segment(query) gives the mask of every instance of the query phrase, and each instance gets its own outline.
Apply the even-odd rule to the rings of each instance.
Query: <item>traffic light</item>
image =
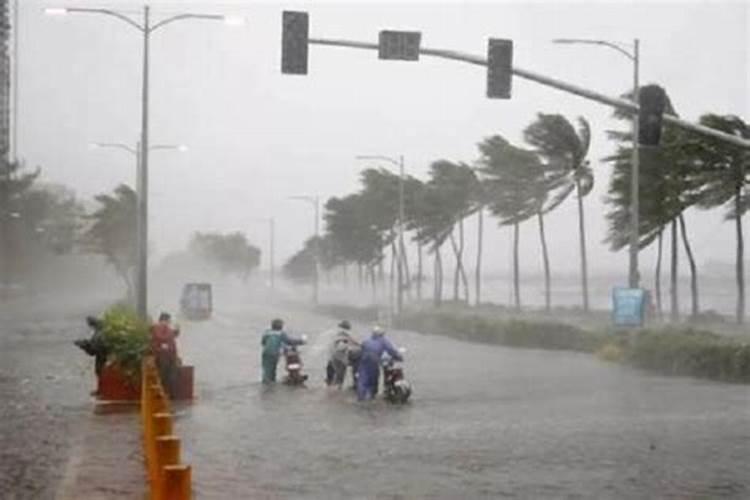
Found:
[[[282,57],[281,68],[283,74],[307,74],[309,20],[307,12],[284,11],[282,19]]]
[[[487,97],[492,98],[509,99],[511,95],[512,76],[513,40],[491,38],[488,42],[487,63]]]
[[[379,32],[379,59],[390,60],[404,60],[415,61],[419,59],[419,53],[421,37],[421,32],[384,30]]]
[[[656,85],[649,85],[641,88],[639,92],[638,137],[638,144],[644,146],[659,146],[662,127],[662,119],[666,104],[666,93],[662,88]]]

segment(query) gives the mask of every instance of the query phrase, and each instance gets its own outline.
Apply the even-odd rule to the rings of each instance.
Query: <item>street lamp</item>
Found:
[[[191,19],[199,19],[219,21],[232,25],[243,24],[238,18],[220,15],[182,13],[151,23],[149,6],[144,5],[142,20],[135,19],[123,13],[114,10],[98,8],[81,8],[77,7],[63,8],[58,7],[45,9],[45,13],[49,15],[86,14],[100,14],[116,18],[141,32],[143,38],[142,73],[141,132],[139,158],[139,170],[141,174],[136,190],[138,194],[138,251],[136,307],[139,316],[145,320],[147,316],[147,270],[148,256],[147,251],[148,229],[148,161],[150,148],[148,131],[149,123],[149,58],[150,36],[157,30],[169,24],[179,21]]]
[[[640,277],[638,269],[639,235],[639,170],[638,117],[637,113],[632,115],[632,139],[631,192],[631,223],[629,239],[629,288],[639,288]],[[639,98],[639,39],[634,39],[632,45],[613,42],[604,40],[563,38],[553,40],[554,43],[563,44],[580,44],[604,46],[615,50],[632,61],[633,65],[633,91],[632,100],[637,106]]]
[[[275,242],[275,220],[272,216],[267,218],[254,218],[253,220],[257,221],[266,222],[269,224],[269,262],[270,284],[272,290],[276,289],[275,288],[275,273],[274,264]]]
[[[396,313],[402,312],[403,308],[404,271],[405,263],[404,226],[404,184],[405,180],[404,165],[404,159],[403,155],[399,155],[398,159],[382,155],[357,155],[354,159],[361,160],[371,160],[388,162],[399,168],[399,189],[398,212],[398,235],[399,243],[396,257],[397,265],[397,302]]]
[[[319,205],[320,205],[318,196],[310,196],[302,195],[300,196],[292,196],[290,199],[302,201],[309,203],[314,206],[314,234],[315,238],[314,247],[314,271],[313,294],[313,303],[317,306],[319,302],[319,269],[320,253],[319,230],[319,220],[320,222]]]

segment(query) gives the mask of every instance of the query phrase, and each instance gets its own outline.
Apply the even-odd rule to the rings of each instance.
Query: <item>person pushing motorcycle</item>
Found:
[[[293,338],[283,331],[284,323],[282,319],[274,319],[271,323],[271,328],[265,331],[262,337],[261,343],[262,347],[262,383],[267,384],[276,383],[276,372],[279,359],[282,349],[286,346],[295,346],[305,344],[304,338]]]
[[[394,360],[403,361],[402,355],[385,336],[385,330],[379,326],[375,326],[372,331],[372,335],[362,343],[361,356],[359,364],[357,386],[357,396],[360,401],[366,400],[374,398],[377,391],[380,369],[381,358],[384,352],[388,353]]]
[[[328,386],[335,385],[340,389],[343,385],[347,368],[351,363],[353,368],[353,377],[356,381],[356,369],[352,359],[353,354],[360,349],[360,344],[353,337],[350,332],[351,328],[351,323],[347,320],[342,320],[338,325],[338,330],[332,343],[329,354],[329,360],[326,369],[326,382]]]

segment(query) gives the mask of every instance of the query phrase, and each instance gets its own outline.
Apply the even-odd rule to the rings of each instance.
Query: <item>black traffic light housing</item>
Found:
[[[638,135],[638,144],[644,146],[658,146],[660,142],[662,127],[663,116],[666,106],[666,93],[662,87],[655,85],[649,85],[641,88],[639,92]]]
[[[417,61],[419,58],[419,53],[421,38],[421,32],[413,31],[406,31],[384,30],[379,32],[379,40],[378,53],[379,59],[388,60],[400,60]]]
[[[282,18],[282,55],[281,68],[283,74],[307,74],[308,55],[309,18],[307,12],[284,11]]]
[[[488,42],[487,61],[487,83],[486,92],[488,98],[494,98],[507,99],[511,98],[512,78],[513,40],[490,38]]]

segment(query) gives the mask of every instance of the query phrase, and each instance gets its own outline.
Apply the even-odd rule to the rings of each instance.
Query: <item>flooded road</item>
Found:
[[[196,403],[178,408],[177,426],[185,442],[185,460],[192,464],[197,498],[732,498],[750,498],[750,389],[745,386],[720,384],[686,378],[659,377],[610,364],[582,354],[515,349],[465,343],[446,338],[401,331],[389,333],[395,343],[408,348],[405,370],[415,389],[412,403],[402,408],[380,402],[357,404],[352,393],[328,390],[323,381],[328,335],[320,333],[335,326],[335,321],[310,314],[281,312],[259,307],[253,310],[220,310],[214,320],[204,323],[183,323],[181,350],[185,362],[196,366]],[[308,333],[311,341],[301,350],[310,378],[307,390],[278,386],[266,391],[259,383],[260,333],[275,314],[285,318],[292,333]],[[364,335],[366,325],[355,325],[356,334]]]

